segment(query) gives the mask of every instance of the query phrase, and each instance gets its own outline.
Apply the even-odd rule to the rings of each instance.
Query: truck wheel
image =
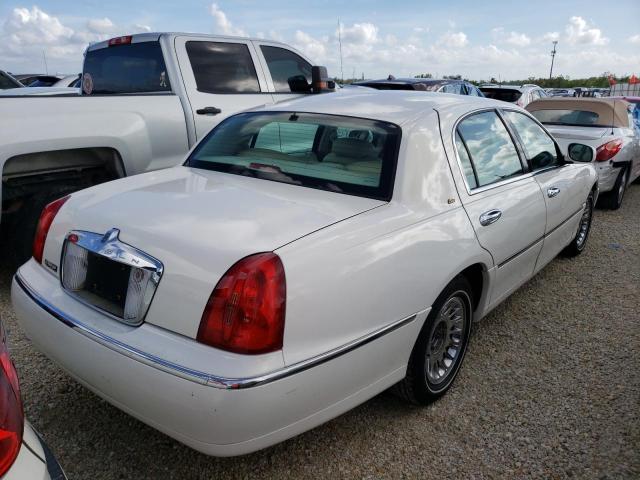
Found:
[[[434,401],[446,393],[456,377],[464,357],[470,335],[472,316],[472,289],[468,281],[461,275],[450,282],[434,303],[412,351],[405,379],[395,386],[395,393],[414,404],[424,405]]]
[[[16,215],[18,218],[14,220],[10,237],[10,246],[9,261],[11,266],[16,268],[26,262],[32,255],[32,248],[36,230],[40,215],[45,206],[53,201],[66,195],[77,189],[63,189],[52,192],[45,192],[34,195],[25,201],[24,205]]]

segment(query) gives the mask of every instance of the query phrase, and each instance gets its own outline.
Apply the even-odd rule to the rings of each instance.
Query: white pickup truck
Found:
[[[321,90],[319,80],[326,80],[326,69],[314,67],[303,54],[286,45],[266,40],[181,33],[147,33],[111,39],[88,47],[84,60],[81,95],[0,98],[0,169],[2,173],[2,244],[10,243],[17,259],[27,259],[40,210],[50,201],[70,192],[109,180],[175,165],[180,162],[191,147],[222,119],[241,110],[272,103]]]

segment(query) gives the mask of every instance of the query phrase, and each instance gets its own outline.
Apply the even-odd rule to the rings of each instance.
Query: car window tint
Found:
[[[254,64],[247,45],[238,43],[207,42],[199,41],[188,41],[185,46],[194,74],[198,91],[208,93],[260,93],[260,88]]]
[[[128,94],[135,93],[168,92],[172,90],[167,74],[160,42],[155,41],[126,44],[87,51],[84,63],[83,78],[82,85],[84,94]]]
[[[458,152],[458,156],[467,182],[470,188],[477,188],[478,184],[469,155],[467,151],[466,147],[459,134],[456,132],[455,138],[456,146]]]
[[[260,46],[261,49],[272,77],[276,92],[285,93],[297,90],[291,87],[294,82],[303,78],[306,82],[310,84],[312,80],[311,71],[311,65],[300,56],[288,50],[282,48],[267,46]]]
[[[453,83],[455,84],[447,84],[442,88],[442,92],[445,93],[458,94],[462,94],[461,84],[457,84]]]
[[[554,141],[550,137],[537,123],[522,113],[513,111],[504,111],[505,117],[512,123],[524,145],[525,150],[528,160],[530,161],[532,170],[537,170],[558,164],[558,157]]]
[[[483,186],[516,176],[524,172],[514,144],[504,124],[495,111],[489,111],[472,115],[463,120],[458,127],[458,133],[464,141],[467,147],[477,175],[478,186]]]
[[[312,150],[316,133],[318,129],[318,125],[310,124],[287,122],[273,122],[267,124],[259,130],[255,141],[254,148],[261,148],[286,153],[310,153]]]

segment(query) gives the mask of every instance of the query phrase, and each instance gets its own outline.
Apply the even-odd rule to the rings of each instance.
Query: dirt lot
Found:
[[[0,312],[8,327],[13,357],[20,373],[27,416],[56,453],[71,479],[312,478],[378,478],[382,477],[459,478],[640,478],[640,185],[632,185],[620,211],[597,210],[587,251],[576,260],[557,259],[476,327],[459,379],[446,397],[428,408],[410,407],[386,392],[352,411],[320,427],[270,449],[240,458],[217,459],[203,456],[118,411],[70,379],[34,349],[17,326],[10,304],[9,289],[11,274],[6,267],[0,273]]]

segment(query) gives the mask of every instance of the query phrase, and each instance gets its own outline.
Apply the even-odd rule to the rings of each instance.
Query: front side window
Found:
[[[250,112],[229,117],[210,132],[190,156],[185,165],[193,167],[353,195],[386,200],[391,198],[401,132],[400,128],[393,124],[372,120],[331,115],[291,112]]]
[[[195,78],[198,91],[206,93],[230,94],[237,93],[260,93],[260,87],[254,64],[248,46],[241,43],[209,42],[199,41],[188,41],[185,46]]]
[[[547,133],[534,121],[522,113],[513,111],[504,111],[504,115],[513,125],[523,143],[527,157],[530,162],[533,171],[557,165],[559,160],[555,143]]]
[[[260,46],[274,83],[275,91],[281,93],[288,93],[300,90],[296,86],[296,81],[305,80],[309,85],[312,80],[311,69],[311,65],[301,57],[293,52],[283,48],[268,46]]]
[[[84,63],[82,87],[84,94],[122,94],[170,92],[171,88],[160,43],[156,41],[134,43],[111,46],[88,51]]]
[[[466,146],[475,170],[477,185],[481,187],[522,174],[523,170],[516,148],[507,129],[495,111],[489,111],[471,115],[458,124],[458,133]]]

